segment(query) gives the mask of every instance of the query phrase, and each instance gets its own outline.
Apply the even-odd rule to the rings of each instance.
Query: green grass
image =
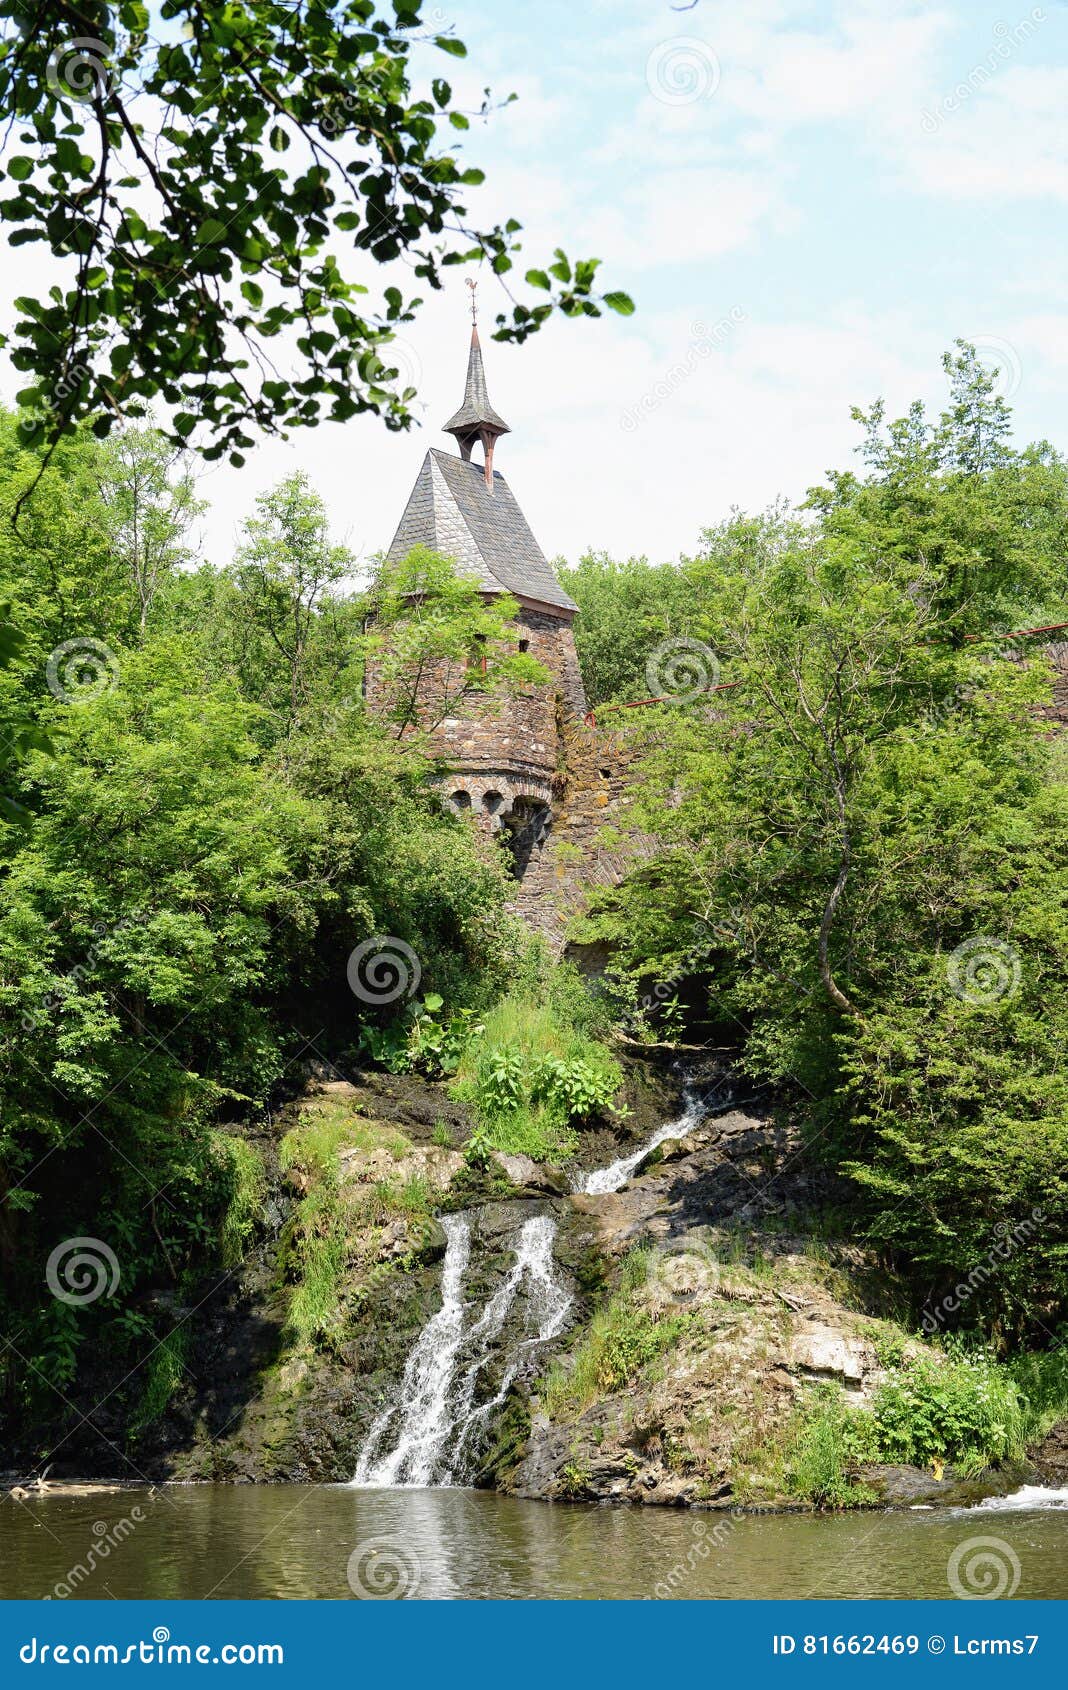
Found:
[[[1026,1442],[1036,1444],[1059,1422],[1068,1418],[1068,1352],[1061,1346],[1055,1350],[1026,1355],[1008,1364],[1007,1371],[1020,1391],[1023,1401]]]
[[[465,1049],[452,1085],[453,1095],[471,1107],[478,1123],[469,1153],[476,1155],[491,1150],[527,1155],[538,1161],[567,1159],[577,1147],[576,1125],[588,1114],[601,1113],[621,1084],[620,1068],[606,1047],[574,1022],[548,993],[540,999],[516,990],[484,1015],[482,1032]],[[551,1064],[558,1064],[556,1086],[547,1083]]]
[[[241,1136],[216,1132],[213,1137],[217,1157],[224,1166],[227,1189],[227,1200],[219,1230],[219,1247],[222,1266],[229,1268],[237,1266],[247,1254],[262,1209],[266,1188],[266,1177],[262,1155],[254,1145]]]
[[[297,1165],[313,1178],[336,1173],[338,1155],[342,1149],[370,1150],[385,1146],[398,1160],[410,1147],[409,1142],[400,1132],[384,1130],[381,1126],[355,1116],[350,1103],[326,1097],[317,1098],[302,1108],[297,1125],[283,1136],[278,1153],[283,1172]]]
[[[190,1325],[185,1324],[172,1331],[161,1341],[152,1353],[146,1365],[143,1391],[129,1424],[129,1433],[134,1436],[159,1419],[166,1410],[181,1379],[191,1341]]]
[[[378,1179],[373,1186],[347,1186],[340,1178],[341,1151],[386,1149],[398,1164],[413,1147],[397,1130],[356,1118],[345,1101],[318,1097],[302,1109],[297,1124],[284,1137],[279,1150],[282,1169],[299,1168],[309,1185],[288,1227],[281,1263],[293,1287],[283,1339],[291,1347],[327,1344],[337,1337],[344,1319],[345,1275],[356,1239],[366,1244],[374,1229],[399,1215],[415,1225],[415,1232],[433,1217],[439,1198],[423,1176]],[[394,1271],[402,1265],[400,1259],[387,1270]]]
[[[290,1303],[283,1337],[290,1344],[315,1344],[326,1338],[335,1324],[340,1299],[341,1283],[347,1255],[345,1219],[334,1183],[324,1180],[304,1197],[294,1218],[289,1239],[289,1262],[296,1269],[297,1280]]]
[[[839,1390],[834,1387],[826,1387],[815,1392],[811,1406],[804,1412],[785,1463],[784,1484],[789,1493],[820,1508],[847,1508],[873,1503],[877,1496],[872,1489],[849,1478],[848,1469],[855,1459],[850,1415]]]
[[[572,1355],[569,1367],[558,1361],[553,1364],[542,1386],[542,1407],[553,1419],[578,1413],[606,1395],[620,1389],[648,1370],[694,1322],[688,1313],[659,1318],[639,1301],[635,1292],[648,1276],[650,1252],[641,1248],[630,1253],[625,1264],[620,1288],[602,1309],[595,1313],[582,1343]]]
[[[339,1320],[344,1275],[349,1253],[350,1228],[379,1222],[393,1212],[420,1213],[429,1200],[424,1181],[412,1180],[398,1190],[391,1181],[381,1181],[355,1203],[343,1192],[339,1175],[339,1157],[341,1150],[386,1148],[398,1161],[411,1146],[402,1134],[356,1118],[347,1102],[326,1097],[313,1100],[302,1109],[297,1124],[282,1139],[279,1156],[282,1169],[298,1168],[310,1184],[289,1226],[284,1257],[286,1269],[295,1282],[283,1336],[287,1344],[296,1346],[322,1344],[335,1333]]]

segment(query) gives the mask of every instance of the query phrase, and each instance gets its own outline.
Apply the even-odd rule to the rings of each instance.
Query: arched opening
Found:
[[[488,791],[483,795],[482,806],[484,811],[491,816],[496,816],[500,811],[504,803],[503,795],[496,791]]]
[[[550,808],[544,801],[528,796],[519,796],[515,801],[509,813],[502,818],[502,840],[510,853],[512,873],[518,881],[523,878],[534,852],[543,841],[550,819]]]
[[[450,807],[458,814],[470,812],[472,805],[471,795],[465,789],[458,789],[451,794],[448,800]]]

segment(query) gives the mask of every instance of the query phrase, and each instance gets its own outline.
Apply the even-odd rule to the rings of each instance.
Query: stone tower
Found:
[[[450,766],[446,797],[455,809],[473,812],[486,829],[510,837],[519,878],[541,846],[552,818],[555,779],[562,765],[562,734],[581,721],[586,705],[571,626],[577,607],[560,587],[509,486],[493,462],[496,440],[511,431],[489,401],[477,326],[473,320],[464,401],[443,428],[455,438],[461,456],[433,448],[427,452],[386,558],[387,564],[401,559],[419,545],[452,558],[458,571],[477,580],[485,596],[510,593],[521,606],[514,626],[517,647],[543,663],[552,681],[510,697],[490,697],[472,688],[434,732],[434,749]],[[471,459],[476,442],[482,445],[483,463]]]

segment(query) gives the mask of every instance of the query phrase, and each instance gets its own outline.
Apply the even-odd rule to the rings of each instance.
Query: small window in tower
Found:
[[[485,674],[487,670],[486,637],[480,634],[475,634],[468,656],[467,667],[469,671]]]

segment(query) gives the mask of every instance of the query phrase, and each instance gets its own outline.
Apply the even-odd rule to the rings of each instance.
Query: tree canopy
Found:
[[[14,247],[43,241],[62,265],[46,298],[21,297],[12,355],[28,382],[19,396],[29,427],[51,442],[82,417],[101,435],[162,399],[171,442],[189,441],[207,457],[241,463],[257,429],[276,432],[371,411],[393,429],[409,426],[414,388],[390,354],[395,328],[414,319],[422,302],[409,283],[438,289],[450,266],[482,261],[506,285],[520,252],[518,220],[483,228],[469,214],[464,200],[484,174],[462,158],[463,136],[493,105],[488,93],[479,114],[463,111],[445,75],[432,72],[467,55],[463,42],[424,18],[420,0],[293,4],[288,0],[164,0],[154,8],[135,0],[13,0],[0,8],[12,27],[0,44],[0,100],[10,115],[2,215]],[[497,313],[497,337],[522,341],[555,310],[573,316],[634,309],[625,294],[595,290],[596,258],[574,260],[561,251],[524,274],[534,293]],[[294,371],[278,367],[295,351]]]

